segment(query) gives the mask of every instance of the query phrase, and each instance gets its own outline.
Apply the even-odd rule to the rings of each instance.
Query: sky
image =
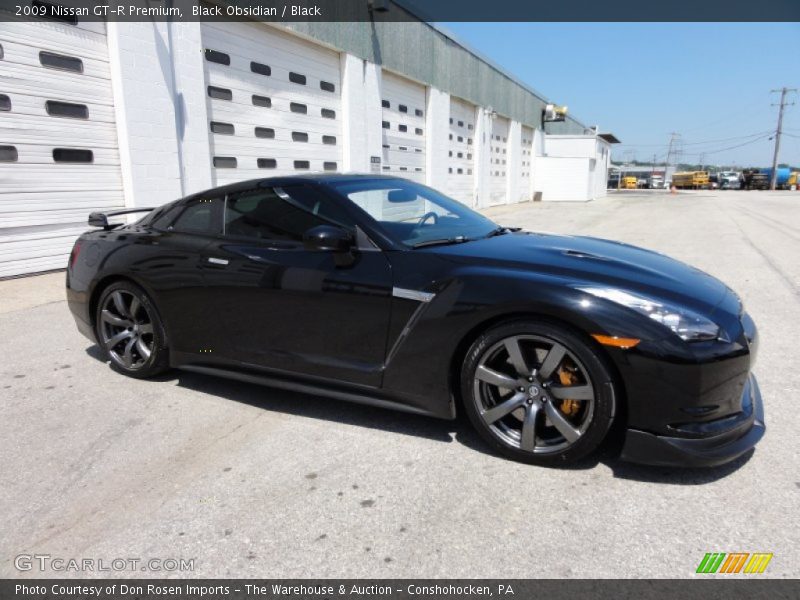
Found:
[[[557,104],[568,104],[570,114],[588,126],[599,125],[600,131],[613,133],[623,142],[613,148],[613,160],[664,160],[672,131],[680,134],[681,162],[745,166],[771,166],[774,142],[768,139],[776,131],[779,95],[769,91],[783,86],[800,88],[800,23],[440,23],[460,40]],[[779,161],[800,166],[800,94],[790,94],[787,99],[798,103],[786,108]]]

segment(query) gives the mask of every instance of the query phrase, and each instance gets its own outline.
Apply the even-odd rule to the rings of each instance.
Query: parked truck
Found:
[[[692,171],[690,172],[677,172],[673,174],[672,182],[675,187],[679,189],[706,189],[710,186],[709,177],[709,173],[706,171]]]
[[[764,169],[747,169],[743,171],[744,189],[749,190],[768,190],[770,185],[770,178]]]
[[[734,171],[722,171],[718,173],[719,189],[726,190],[724,189],[735,190],[740,189],[741,177],[741,173]]]

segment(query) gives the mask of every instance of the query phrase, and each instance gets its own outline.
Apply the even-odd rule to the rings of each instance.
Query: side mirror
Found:
[[[330,225],[320,225],[306,231],[303,237],[303,241],[305,249],[313,251],[327,251],[343,253],[351,251],[355,244],[355,239],[352,233],[342,228]]]

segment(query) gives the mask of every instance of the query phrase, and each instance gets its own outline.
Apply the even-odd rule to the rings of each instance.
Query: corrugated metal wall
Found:
[[[454,96],[484,107],[492,106],[498,113],[533,127],[540,127],[541,111],[547,102],[427,23],[419,21],[413,22],[364,22],[352,23],[320,22],[286,23],[286,27],[302,35],[308,36],[364,59],[401,73],[420,82],[437,88]],[[586,126],[570,116],[565,122],[547,124],[547,132],[555,134],[584,133]]]

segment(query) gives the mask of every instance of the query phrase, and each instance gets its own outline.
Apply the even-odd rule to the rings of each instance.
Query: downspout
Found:
[[[166,22],[167,32],[167,41],[169,61],[170,83],[172,96],[176,135],[177,152],[179,165],[180,197],[186,196],[185,170],[183,152],[183,141],[185,130],[185,119],[183,105],[183,96],[177,91],[177,77],[175,67],[173,38],[172,31],[173,17],[170,10],[173,6],[173,0],[166,0],[165,4],[168,10]]]

